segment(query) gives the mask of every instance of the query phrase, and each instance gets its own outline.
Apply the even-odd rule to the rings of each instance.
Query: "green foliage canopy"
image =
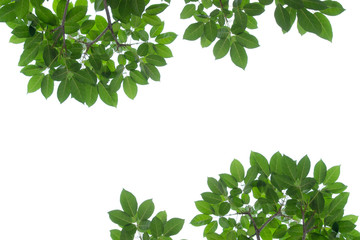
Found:
[[[344,208],[348,200],[349,193],[345,191],[347,186],[338,181],[340,173],[340,166],[335,166],[328,169],[322,159],[316,163],[310,175],[311,162],[307,155],[299,161],[295,161],[289,157],[278,152],[273,155],[269,161],[262,155],[256,152],[250,152],[250,167],[246,172],[241,162],[235,159],[230,166],[230,173],[219,174],[219,178],[208,177],[207,184],[210,190],[201,194],[201,200],[195,201],[195,206],[200,213],[193,217],[190,223],[195,227],[204,226],[203,235],[207,240],[238,240],[255,239],[259,240],[286,239],[308,239],[312,240],[341,239],[360,240],[360,234],[355,228],[358,217],[354,215],[344,215]],[[172,240],[171,236],[179,233],[184,224],[184,220],[177,218],[166,220],[166,212],[162,211],[150,220],[155,208],[152,200],[146,200],[138,208],[136,199],[130,192],[123,190],[120,197],[120,202],[123,210],[114,210],[109,212],[110,219],[123,229],[111,231],[112,240],[127,239],[132,240],[137,232],[140,239],[153,239]]]
[[[170,0],[158,2],[147,0],[54,0],[52,4],[41,0],[0,0],[0,22],[5,22],[12,30],[11,42],[16,44],[23,43],[24,47],[18,65],[22,67],[21,72],[30,78],[28,85],[28,93],[40,90],[45,98],[50,97],[57,86],[57,97],[61,104],[70,97],[90,107],[100,98],[106,104],[116,107],[118,103],[118,92],[121,87],[127,96],[132,99],[136,97],[139,85],[147,85],[150,79],[160,81],[160,72],[158,68],[167,65],[166,59],[173,57],[169,46],[178,36],[173,32],[163,32],[165,22],[158,16],[168,8]],[[276,4],[274,18],[284,33],[288,32],[297,19],[297,28],[301,34],[309,32],[331,41],[332,37],[331,25],[326,15],[333,16],[343,13],[344,9],[338,1],[304,0],[260,0],[256,1],[244,0],[185,0],[185,5],[179,17],[183,19],[193,18],[195,22],[190,24],[185,30],[183,38],[192,41],[199,39],[202,47],[207,47],[214,43],[213,52],[216,59],[221,59],[229,53],[232,63],[245,70],[248,60],[246,49],[259,47],[258,39],[248,31],[257,28],[257,16],[261,15],[269,4]],[[88,14],[89,7],[93,7],[96,13],[93,17]]]

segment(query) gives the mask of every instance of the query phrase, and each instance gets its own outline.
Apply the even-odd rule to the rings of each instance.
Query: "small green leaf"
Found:
[[[60,103],[63,103],[69,96],[71,92],[70,82],[68,80],[64,80],[59,84],[57,92],[57,96]]]
[[[167,4],[154,4],[150,6],[146,9],[146,13],[152,15],[156,15],[164,11],[169,5]]]
[[[170,49],[171,48],[169,48],[165,45],[161,44],[157,44],[153,46],[155,51],[158,55],[163,57],[165,58],[169,58],[173,57],[173,55]]]
[[[95,17],[95,24],[98,29],[98,30],[102,32],[103,31],[107,28],[108,24],[106,19],[103,16],[97,15]]]
[[[205,236],[210,233],[214,233],[217,229],[218,225],[217,221],[213,221],[208,224],[207,225],[204,230],[204,236]]]
[[[219,39],[214,46],[213,50],[213,54],[215,57],[215,59],[220,59],[227,55],[230,49],[230,41],[227,37],[226,39]]]
[[[204,27],[204,34],[207,39],[211,42],[212,42],[216,39],[217,33],[217,29],[218,31],[216,24],[213,20],[211,20],[205,24]]]
[[[86,15],[87,11],[87,7],[85,6],[75,6],[67,13],[66,17],[66,21],[69,22],[77,22],[83,19]]]
[[[317,12],[314,15],[319,21],[321,25],[322,29],[320,34],[318,36],[331,42],[332,42],[333,35],[332,28],[331,24],[327,17],[321,13]]]
[[[124,226],[132,223],[131,217],[126,213],[122,211],[118,210],[114,210],[109,212],[108,211],[109,217],[111,220],[113,222],[121,226]]]
[[[176,39],[177,35],[176,33],[172,32],[169,32],[165,33],[158,35],[155,39],[156,42],[160,44],[169,44],[171,43]]]
[[[309,160],[308,156],[304,156],[299,162],[297,165],[297,178],[301,180],[307,177],[308,174],[310,170],[311,165],[310,158]]]
[[[133,80],[130,76],[126,76],[124,79],[123,84],[123,88],[125,93],[130,99],[134,99],[136,97],[138,89],[137,86],[136,82],[134,81]]]
[[[174,235],[178,234],[181,230],[184,224],[184,220],[179,218],[173,218],[171,219],[165,223],[164,230],[164,236],[168,237]]]
[[[340,174],[340,166],[335,166],[327,170],[326,176],[324,181],[323,184],[326,185],[336,182],[336,181],[338,178]]]
[[[221,180],[225,183],[227,187],[232,188],[237,188],[238,184],[235,178],[229,174],[225,174],[225,173],[223,174],[219,174]]]
[[[27,86],[27,92],[30,93],[34,92],[41,88],[41,84],[43,79],[44,79],[44,74],[37,74],[30,78],[30,79]]]
[[[185,5],[185,6],[180,14],[180,18],[182,19],[186,19],[192,17],[196,11],[196,6],[193,4],[189,4]]]
[[[58,56],[58,51],[50,45],[46,45],[43,52],[43,56],[44,62],[46,66],[51,67],[54,63],[56,60]]]
[[[141,221],[143,220],[147,220],[153,214],[155,206],[152,200],[153,199],[149,199],[140,204],[140,205],[138,209],[137,219]]]
[[[115,93],[111,93],[100,81],[97,86],[98,92],[99,95],[101,100],[106,104],[110,106],[116,107],[117,105],[117,94]],[[132,201],[127,198],[128,196],[128,194],[122,194],[123,198],[124,206],[122,205],[124,211],[130,215],[130,216],[134,216],[132,211],[134,211],[134,209],[130,208],[134,206],[133,205],[131,206],[125,205],[127,204],[135,204],[132,202],[126,202],[128,201]],[[136,214],[136,210],[135,208],[135,212]]]
[[[257,3],[249,3],[247,4],[243,7],[243,8],[246,14],[250,16],[256,16],[262,14],[265,10],[263,6],[261,4]]]
[[[305,9],[299,9],[298,11],[297,9],[298,22],[299,24],[305,31],[314,33],[318,35],[320,35],[322,30],[322,26],[319,20],[315,17],[313,13],[310,12]]]
[[[247,64],[248,58],[245,50],[243,46],[238,42],[233,42],[231,46],[230,52],[230,56],[233,63],[237,66],[243,69],[245,69]]]
[[[212,207],[210,203],[200,200],[201,201],[195,201],[196,208],[202,213],[205,214],[210,215],[208,214],[212,214],[214,213],[214,209]]]
[[[160,25],[162,22],[160,18],[155,15],[151,15],[147,13],[143,14],[142,18],[146,23],[151,25],[153,26]]]
[[[215,194],[211,192],[205,192],[201,194],[202,197],[204,201],[205,201],[211,204],[216,204],[222,202],[222,199],[220,195]]]
[[[35,12],[38,18],[43,22],[50,25],[55,26],[57,23],[57,19],[53,13],[49,9],[42,6],[39,6],[35,8]]]
[[[211,191],[216,194],[220,195],[224,194],[223,188],[222,187],[220,183],[214,178],[210,177],[208,177],[207,180],[207,184]]]
[[[164,231],[164,225],[162,221],[158,217],[154,217],[151,222],[150,225],[150,229],[151,233],[153,236],[154,237],[158,237],[162,235]]]
[[[276,8],[274,13],[275,19],[277,23],[282,29],[284,32],[288,32],[289,31],[291,27],[290,16],[287,10],[283,8],[283,7],[281,4],[277,4]]]
[[[209,224],[212,220],[212,217],[206,214],[199,214],[197,215],[191,220],[190,224],[194,226],[200,226]]]
[[[150,37],[152,37],[153,38],[158,36],[163,31],[164,27],[164,22],[161,23],[161,24],[153,26],[150,30]]]
[[[53,94],[54,86],[54,82],[52,78],[51,79],[49,75],[46,75],[43,79],[41,83],[41,91],[43,95],[46,99],[51,96],[52,92]]]
[[[191,24],[187,27],[184,33],[183,39],[190,40],[192,41],[197,39],[201,37],[204,32],[204,23],[200,22],[199,22]]]
[[[114,229],[110,230],[110,236],[112,240],[120,240],[121,232],[121,231],[117,229]]]
[[[245,184],[251,184],[252,181],[255,180],[258,174],[258,170],[256,166],[251,166],[247,171],[247,173],[244,180]]]
[[[144,85],[148,84],[148,82],[144,75],[139,71],[135,70],[131,70],[130,72],[130,76],[135,83],[139,84]]]
[[[148,76],[155,81],[160,81],[160,74],[158,70],[154,65],[149,63],[146,63],[142,65],[145,73],[146,73],[147,77]]]
[[[325,163],[321,160],[319,161],[318,161],[314,168],[314,177],[318,184],[322,183],[325,179],[327,173],[327,169]]]
[[[244,175],[245,173],[244,168],[240,161],[239,161],[236,159],[234,159],[231,164],[230,167],[230,171],[231,175],[235,177],[235,178],[238,182],[242,182],[244,179]]]

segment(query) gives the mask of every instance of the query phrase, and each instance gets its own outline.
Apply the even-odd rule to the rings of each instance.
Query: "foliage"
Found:
[[[51,97],[57,85],[57,97],[61,104],[70,97],[91,107],[99,97],[105,103],[111,106],[118,106],[118,91],[122,87],[126,95],[133,100],[137,96],[138,85],[146,85],[150,79],[160,81],[160,73],[158,68],[167,65],[166,58],[172,57],[172,53],[167,45],[173,42],[178,35],[173,32],[163,32],[165,23],[158,15],[168,8],[170,0],[150,4],[150,0],[77,0],[73,2],[69,0],[53,0],[52,5],[42,0],[0,0],[0,22],[5,22],[12,30],[11,43],[25,43],[18,65],[22,67],[21,72],[30,78],[28,85],[28,93],[40,90],[45,98]],[[272,4],[274,0],[260,0],[256,1],[244,0],[203,0],[185,0],[185,6],[180,15],[182,19],[193,18],[197,21],[186,29],[183,38],[189,40],[200,39],[202,47],[206,47],[215,42],[213,50],[216,59],[222,58],[230,52],[230,56],[235,65],[245,69],[247,62],[246,49],[259,47],[258,40],[246,30],[258,28],[255,17],[263,13],[267,5]],[[297,18],[297,25],[300,33],[310,32],[331,41],[332,33],[330,22],[325,15],[339,15],[344,9],[337,1],[303,0],[275,0],[275,20],[284,32],[288,32]],[[97,11],[94,17],[88,14],[89,4]]]
[[[178,218],[174,218],[167,220],[167,213],[163,211],[158,212],[150,221],[150,218],[154,212],[155,206],[151,198],[138,205],[136,198],[133,194],[123,189],[120,196],[120,203],[123,210],[113,210],[108,213],[111,221],[121,227],[121,230],[116,229],[110,230],[110,235],[112,240],[132,240],[136,236],[143,240],[155,239],[164,240],[171,240],[171,237],[179,233],[183,226],[185,220]]]
[[[250,158],[250,167],[246,172],[241,162],[235,159],[230,166],[230,174],[226,173],[220,174],[218,179],[209,177],[207,181],[210,191],[201,194],[202,200],[196,201],[196,206],[200,213],[192,219],[191,224],[195,226],[205,226],[204,235],[208,240],[222,240],[249,239],[253,238],[267,240],[276,238],[281,239],[360,239],[360,233],[354,228],[358,217],[353,215],[344,215],[344,208],[350,194],[345,191],[347,187],[342,182],[337,182],[340,172],[340,166],[335,166],[328,169],[322,160],[317,162],[313,171],[313,175],[309,176],[311,165],[310,159],[305,155],[298,163],[289,157],[278,152],[273,155],[269,161],[261,154],[252,151]]]

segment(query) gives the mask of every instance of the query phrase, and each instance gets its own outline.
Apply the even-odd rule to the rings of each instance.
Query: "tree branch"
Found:
[[[60,33],[57,35],[53,45],[54,46],[57,42],[61,34],[63,37],[63,45],[61,50],[61,52],[64,48],[66,53],[65,33],[65,27],[64,27],[66,19],[67,12],[70,1],[71,0],[67,0],[66,3],[64,10],[63,17],[62,16],[62,21],[61,25],[54,29],[53,32],[54,32],[60,29]]]
[[[275,217],[281,214],[282,206],[280,206],[279,210],[273,215],[259,228],[259,232],[264,228],[265,228],[267,224],[271,222]]]
[[[108,22],[108,27],[107,27],[110,31],[118,47],[121,47],[121,44],[118,42],[117,37],[114,32],[112,27],[110,13],[108,7],[107,0],[104,0],[104,6]]]
[[[224,7],[222,1],[223,0],[219,0],[222,11],[223,11],[226,23],[228,24],[228,20],[226,16],[225,17]]]

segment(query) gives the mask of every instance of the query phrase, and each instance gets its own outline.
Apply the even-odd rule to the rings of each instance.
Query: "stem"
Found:
[[[259,232],[264,228],[265,228],[267,224],[271,222],[275,217],[281,214],[282,206],[280,206],[279,210],[273,215],[259,228]]]
[[[223,0],[219,0],[221,8],[224,14],[224,8],[222,1]],[[228,20],[226,16],[225,17],[225,13],[224,15],[226,23],[228,23]]]
[[[121,45],[118,41],[116,36],[114,32],[112,27],[110,13],[108,7],[107,0],[104,0],[104,6],[108,22],[108,27],[107,27],[110,31],[118,47],[122,46]]]
[[[65,29],[64,24],[65,26],[66,16],[67,12],[70,1],[71,0],[67,0],[66,3],[64,10],[63,17],[62,16],[62,21],[61,25],[53,30],[53,32],[57,31],[57,30],[61,29],[61,33],[58,34],[54,42],[53,46],[54,46],[60,37],[61,34],[63,37],[63,45],[61,50],[61,52],[64,48],[66,53],[65,35]]]

